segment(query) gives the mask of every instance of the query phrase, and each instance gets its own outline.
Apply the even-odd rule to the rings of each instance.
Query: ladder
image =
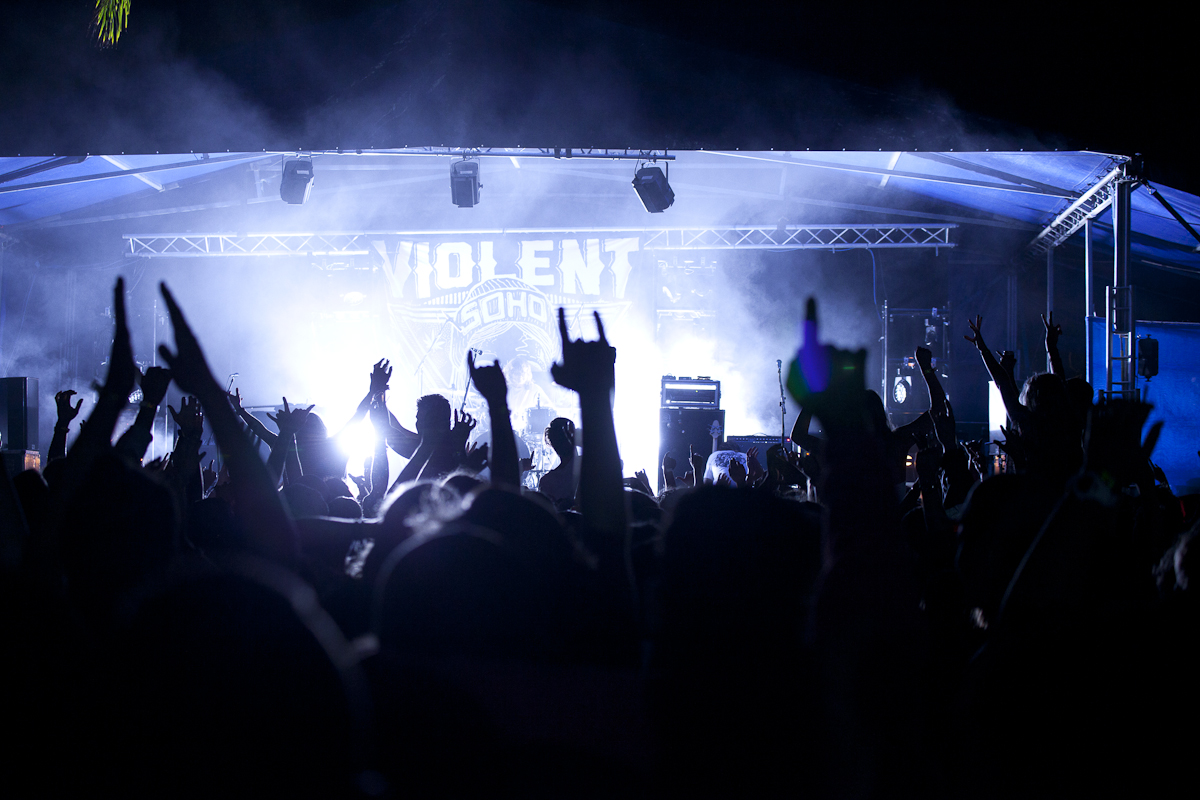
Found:
[[[1110,399],[1117,397],[1132,400],[1139,400],[1139,391],[1137,387],[1135,325],[1133,310],[1133,290],[1131,286],[1108,286],[1106,290],[1106,304],[1105,327],[1106,381],[1105,396]]]

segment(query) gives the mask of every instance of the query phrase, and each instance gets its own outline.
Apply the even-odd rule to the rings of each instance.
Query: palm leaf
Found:
[[[115,46],[119,39],[121,34],[127,27],[131,0],[96,0],[95,13],[92,23],[92,28],[96,35],[98,43],[103,47]]]

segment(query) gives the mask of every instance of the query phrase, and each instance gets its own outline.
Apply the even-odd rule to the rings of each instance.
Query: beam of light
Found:
[[[1007,414],[1002,396],[995,382],[989,380],[988,387],[988,402],[989,436],[991,440],[1004,439],[1001,428],[1007,422]]]
[[[348,426],[338,437],[338,445],[348,457],[347,472],[352,475],[364,475],[364,462],[374,453],[376,437],[375,430],[368,418]]]
[[[659,395],[661,375],[661,359],[656,346],[642,342],[621,347],[619,338],[613,337],[618,349],[616,372],[616,394],[613,411],[615,425],[625,476],[633,476],[636,471],[645,469],[653,485],[656,481],[659,441]]]

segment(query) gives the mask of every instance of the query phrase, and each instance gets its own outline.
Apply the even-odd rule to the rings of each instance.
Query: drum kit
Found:
[[[523,485],[536,491],[541,477],[552,468],[557,456],[546,440],[545,431],[554,417],[554,409],[540,405],[540,398],[538,404],[524,410],[525,424],[517,436],[524,444],[528,452],[530,468],[523,473],[522,478]]]

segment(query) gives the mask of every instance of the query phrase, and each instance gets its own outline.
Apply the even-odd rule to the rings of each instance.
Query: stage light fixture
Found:
[[[465,160],[451,163],[450,179],[452,200],[455,205],[461,208],[470,208],[479,203],[480,180],[479,163],[475,161]]]
[[[638,169],[633,180],[633,186],[647,211],[653,213],[660,213],[673,204],[675,195],[668,182],[667,178],[658,166],[647,166]]]
[[[283,201],[290,204],[303,204],[308,198],[312,188],[314,177],[312,161],[305,159],[294,159],[284,162],[280,188],[280,196]]]

